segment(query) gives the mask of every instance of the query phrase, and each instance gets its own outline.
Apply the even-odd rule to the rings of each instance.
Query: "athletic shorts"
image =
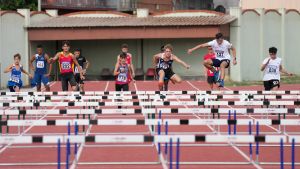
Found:
[[[159,71],[162,70],[163,70],[165,74],[164,81],[170,80],[170,79],[174,74],[175,76],[175,74],[172,69],[165,69],[157,68],[156,71],[159,78]]]
[[[8,87],[10,91],[11,92],[15,92],[15,88],[17,87],[21,88],[22,86],[22,82],[18,83],[10,81],[8,83]]]
[[[115,90],[118,91],[128,91],[129,89],[129,85],[127,84],[116,84],[115,86]]]
[[[62,88],[63,91],[68,91],[68,84],[70,84],[72,86],[76,86],[77,84],[75,80],[74,75],[71,71],[70,73],[67,73],[61,74],[61,78]]]
[[[221,63],[224,62],[228,63],[226,67],[224,68],[228,68],[230,64],[230,60],[228,59],[218,60],[220,59],[212,59],[213,65],[215,67],[220,67]]]
[[[278,86],[276,87],[280,88],[280,81],[275,79],[272,79],[274,80],[264,81],[264,87],[266,91],[270,91],[271,90],[275,87]]]
[[[77,84],[84,84],[84,79],[83,81],[80,77],[80,73],[76,73],[75,76],[75,80]]]
[[[207,82],[208,84],[212,84],[215,83],[214,76],[207,76]]]
[[[46,74],[41,74],[35,73],[34,75],[34,79],[33,80],[36,85],[40,86],[42,82],[44,85],[49,85],[49,78],[44,75]]]

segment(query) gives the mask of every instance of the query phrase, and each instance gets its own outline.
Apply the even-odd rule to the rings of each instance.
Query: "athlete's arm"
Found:
[[[30,60],[30,66],[31,70],[35,71],[35,69],[33,65],[33,63],[35,60],[35,55],[32,55],[32,56]]]
[[[131,77],[134,78],[135,77],[135,73],[133,64],[131,63],[130,65],[132,73],[131,71]]]
[[[153,56],[153,68],[155,69],[159,59],[160,55],[161,54],[157,54]]]
[[[11,64],[11,65],[7,67],[4,71],[4,73],[8,73],[12,71],[13,64]]]
[[[27,71],[22,68],[21,67],[21,71],[25,74],[28,75],[31,80],[33,76],[27,72]]]
[[[118,55],[117,58],[117,62],[116,62],[119,66],[120,62],[120,55]]]
[[[49,62],[52,63],[53,63],[57,60],[58,60],[60,52],[58,52],[54,57],[49,59]]]
[[[266,63],[261,65],[261,69],[259,70],[264,71],[270,60],[270,57]]]
[[[133,80],[134,80],[133,72],[133,68],[131,63],[129,66],[128,64],[129,68],[129,73]]]
[[[49,65],[48,75],[47,73],[46,76],[49,77],[51,73],[52,69],[52,64],[50,60],[50,56],[49,58],[48,54],[45,54],[45,59],[46,57],[47,62]]]
[[[114,76],[116,76],[120,74],[120,72],[118,72],[119,66],[118,62],[115,66],[114,72]]]
[[[80,78],[83,79],[84,79],[83,73],[81,68],[76,58],[73,54],[71,54],[73,61],[76,67],[77,67],[80,74]]]
[[[279,70],[281,72],[289,76],[292,76],[293,74],[288,72],[284,69],[282,65],[280,65]]]
[[[194,51],[200,48],[202,48],[210,46],[210,45],[207,44],[209,43],[203,43],[205,44],[201,44],[194,47],[195,48],[188,49],[188,52],[186,53],[190,54]]]
[[[173,60],[181,64],[188,69],[190,68],[190,65],[187,64],[176,56],[174,54],[173,56]]]
[[[231,48],[230,48],[232,52],[233,58],[233,64],[236,65],[237,64],[236,57],[236,51],[235,47],[231,46]]]

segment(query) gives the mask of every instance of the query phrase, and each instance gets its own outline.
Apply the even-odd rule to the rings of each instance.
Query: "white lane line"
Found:
[[[266,125],[263,126],[266,126],[274,130],[278,133],[281,133],[281,131],[277,129],[272,126],[264,124]],[[252,116],[248,114],[242,114],[245,115],[252,119],[256,120],[257,119]],[[231,88],[224,87],[224,89],[231,91],[234,91],[230,89]],[[286,132],[282,133],[286,136],[289,136]],[[228,106],[228,107],[233,108],[232,106]]]
[[[163,155],[162,150],[159,156],[159,158],[161,162],[163,169],[168,169],[167,162]],[[151,125],[148,125],[149,131],[152,135]],[[136,92],[137,91],[139,91],[137,86],[135,82],[134,84]],[[153,143],[155,144],[154,145],[157,151],[158,151],[158,144]],[[143,114],[143,115],[146,120],[147,115]]]
[[[75,169],[77,167],[77,163],[82,153],[83,149],[85,145],[85,142],[83,142],[80,146],[77,153],[75,158],[74,159],[70,168],[71,169]],[[88,127],[87,132],[86,130],[85,136],[88,136],[90,133],[92,127],[91,123]],[[97,116],[96,113],[93,117],[93,120],[95,120]]]
[[[110,81],[107,81],[106,84],[104,91],[107,91]]]
[[[252,160],[251,161],[250,157],[247,156],[249,155],[247,155],[235,145],[234,145],[230,143],[228,144],[233,147],[236,151],[248,161],[255,167],[258,169],[262,169],[262,167],[257,164]],[[195,89],[199,91],[201,90],[198,88],[188,81],[187,81],[189,85],[190,85]]]
[[[0,155],[2,153],[13,144],[13,141],[10,141],[8,144],[3,147],[2,148],[0,151]],[[35,126],[34,123],[31,125],[24,131],[18,136],[21,137],[29,131],[29,130]],[[41,120],[45,118],[48,114],[47,113],[40,118],[37,120]],[[56,106],[51,109],[51,110],[55,109],[57,106]],[[56,81],[52,84],[54,85],[56,82]]]

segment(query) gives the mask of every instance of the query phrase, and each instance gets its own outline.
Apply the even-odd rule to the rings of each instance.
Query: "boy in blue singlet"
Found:
[[[45,53],[44,54],[42,45],[38,45],[37,48],[37,53],[31,57],[30,64],[31,69],[34,71],[34,82],[33,82],[37,87],[37,91],[41,91],[41,83],[43,83],[46,89],[46,91],[50,91],[49,81],[49,77],[52,69],[52,64],[50,64],[50,60],[49,56]],[[35,62],[35,66],[33,66],[33,62]],[[47,71],[47,67],[49,67],[48,73]]]
[[[8,82],[8,87],[10,90],[10,92],[19,92],[21,87],[22,87],[23,83],[22,82],[22,73],[23,73],[27,75],[31,78],[32,78],[32,75],[28,73],[28,72],[24,70],[22,65],[20,63],[21,58],[20,54],[15,54],[14,57],[14,64],[13,64],[9,66],[5,69],[4,73],[8,73],[11,72],[10,78]]]

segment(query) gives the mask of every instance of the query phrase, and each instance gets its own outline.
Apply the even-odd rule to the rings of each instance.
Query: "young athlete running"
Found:
[[[38,45],[37,48],[37,53],[31,57],[30,64],[31,69],[34,71],[34,83],[37,87],[37,91],[41,91],[41,83],[43,83],[46,89],[46,91],[50,91],[49,81],[49,77],[52,69],[52,64],[50,64],[50,60],[49,56],[45,53],[44,53],[42,45]],[[33,66],[33,62],[35,62],[35,66]],[[47,67],[49,67],[48,73],[47,71]]]
[[[126,62],[127,58],[127,54],[126,53],[122,53],[119,55],[120,59],[120,63],[116,66],[114,70],[114,74],[116,77],[116,83],[115,87],[116,91],[128,91],[129,89],[129,77],[133,77],[132,74],[132,69],[131,65]]]
[[[179,76],[173,72],[172,67],[173,61],[175,61],[181,64],[188,69],[190,68],[190,65],[188,65],[173,54],[172,55],[173,47],[169,44],[168,44],[164,46],[164,52],[153,56],[153,65],[156,69],[156,73],[158,74],[159,80],[158,87],[159,85],[159,90],[163,90],[165,76],[168,79],[172,80],[175,83],[181,83],[182,81],[180,77],[181,76]]]
[[[128,78],[129,84],[132,80],[132,78],[133,80],[135,76],[135,72],[134,67],[132,63],[132,56],[129,52],[128,54],[129,48],[127,44],[122,44],[121,47],[121,53],[126,53],[126,63],[130,65],[131,65],[132,71],[132,76],[131,74]],[[117,58],[117,62],[115,66],[115,67],[119,65],[120,63],[120,55],[118,55]]]
[[[220,87],[224,87],[225,69],[229,67],[231,58],[230,54],[230,50],[232,51],[233,59],[233,64],[235,65],[237,64],[236,57],[236,51],[232,44],[226,40],[225,41],[222,33],[217,33],[219,34],[216,34],[215,40],[211,41],[207,43],[201,44],[193,48],[188,50],[188,54],[190,54],[197,49],[206,47],[211,46],[213,50],[216,55],[216,59],[209,59],[204,62],[204,66],[213,72],[214,72],[214,76],[216,81],[218,82],[218,86]],[[214,67],[219,67],[220,69],[218,72]]]
[[[89,63],[87,59],[83,56],[82,55],[81,49],[76,49],[74,52],[74,54],[80,67],[82,70],[84,76],[86,75],[86,71],[88,68],[90,64]],[[78,87],[79,91],[83,92],[84,90],[84,80],[80,78],[80,73],[77,67],[78,66],[75,66],[74,71],[75,75],[75,79],[78,85],[79,85]]]
[[[213,90],[214,83],[216,83],[216,81],[214,79],[214,73],[210,70],[206,68],[204,68],[206,73],[207,78],[207,82],[211,90]],[[215,59],[216,55],[215,57],[215,53],[213,53],[213,50],[210,46],[206,49],[208,49],[208,53],[204,56],[204,61],[210,59]],[[218,70],[218,68],[214,68],[217,70]]]
[[[64,91],[68,91],[68,84],[69,82],[71,86],[73,91],[76,91],[77,89],[77,84],[74,77],[74,63],[78,68],[79,73],[80,71],[80,78],[83,79],[84,79],[84,77],[82,73],[82,70],[79,65],[76,58],[73,54],[69,52],[70,48],[70,43],[67,41],[63,41],[62,46],[62,52],[58,52],[55,56],[55,57],[50,59],[51,64],[52,63],[57,60],[58,60],[59,64],[59,68],[61,76],[62,90]]]
[[[22,86],[23,86],[22,79],[22,73],[26,74],[27,75],[32,79],[32,75],[28,73],[28,72],[24,70],[22,65],[20,63],[21,59],[21,55],[19,54],[15,54],[14,57],[14,63],[9,66],[5,69],[4,73],[11,73],[10,78],[8,81],[8,87],[11,93],[12,92],[19,92]]]
[[[263,77],[264,89],[268,91],[273,89],[276,87],[277,90],[280,86],[280,72],[281,72],[289,76],[291,76],[294,74],[290,73],[289,73],[283,68],[282,63],[282,59],[276,56],[277,52],[277,48],[273,47],[269,48],[269,57],[265,58],[263,62],[261,68],[261,72],[262,70],[264,74]]]

